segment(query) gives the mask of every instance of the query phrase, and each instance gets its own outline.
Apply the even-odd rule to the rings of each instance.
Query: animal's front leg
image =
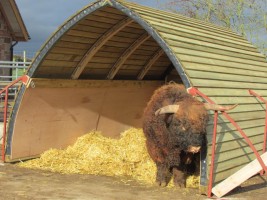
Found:
[[[186,181],[185,177],[185,173],[184,175],[183,171],[179,170],[178,168],[174,167],[173,170],[174,179],[172,180],[174,180],[174,184],[179,187],[182,188],[186,187],[185,186]]]
[[[156,183],[160,186],[164,186],[163,187],[167,186],[167,184],[168,184],[170,180],[172,175],[167,165],[168,164],[160,163],[156,163],[157,167]]]

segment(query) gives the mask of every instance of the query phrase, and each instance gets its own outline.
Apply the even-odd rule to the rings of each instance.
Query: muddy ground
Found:
[[[79,175],[75,174],[71,175],[65,175],[46,171],[34,170],[20,168],[12,164],[4,164],[0,163],[0,200],[12,200],[47,199],[62,199],[95,200],[93,199],[102,200],[143,200],[141,199],[148,200],[173,200],[189,200],[187,199],[201,200],[208,199],[206,196],[198,194],[198,189],[184,189],[162,188],[154,186],[147,186],[141,185],[133,181],[119,179],[119,178],[101,176],[87,175]],[[225,197],[222,199],[230,199],[259,200],[267,198],[267,177],[255,176],[240,187],[236,189]]]

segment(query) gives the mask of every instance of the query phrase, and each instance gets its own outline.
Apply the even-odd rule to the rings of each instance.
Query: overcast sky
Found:
[[[93,2],[93,0],[15,0],[22,16],[24,22],[31,38],[28,42],[19,42],[14,48],[14,52],[21,54],[25,49],[29,58],[30,57],[37,51],[38,51],[51,34],[57,30],[67,19],[84,7]],[[152,7],[156,5],[156,0],[136,0],[134,1],[140,4],[150,6]]]

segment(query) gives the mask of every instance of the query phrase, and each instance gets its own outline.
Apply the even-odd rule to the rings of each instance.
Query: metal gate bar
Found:
[[[264,136],[263,151],[264,154],[266,152],[266,148],[267,132],[267,100],[266,100],[261,96],[252,90],[248,90],[250,95],[252,95],[256,97],[264,103],[265,103],[265,123]],[[261,172],[261,175],[263,175],[264,173],[263,169]],[[265,173],[266,176],[267,174],[267,173]]]
[[[3,131],[3,135],[2,152],[2,161],[5,162],[5,148],[6,138],[7,122],[7,117],[8,101],[8,92],[9,88],[16,84],[17,83],[21,81],[23,84],[27,85],[29,83],[30,77],[26,75],[20,77],[19,78],[12,82],[3,89],[0,91],[0,95],[3,95],[1,94],[5,93],[4,112],[4,118]]]

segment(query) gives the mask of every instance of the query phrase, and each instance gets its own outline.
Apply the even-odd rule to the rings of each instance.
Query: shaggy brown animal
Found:
[[[182,187],[185,186],[185,172],[192,170],[192,165],[197,158],[199,159],[199,153],[200,147],[206,146],[206,127],[208,120],[207,108],[205,104],[192,97],[185,89],[183,85],[173,84],[169,84],[161,87],[155,91],[144,112],[143,130],[146,137],[146,141],[148,152],[153,160],[156,164],[157,168],[156,182],[161,186],[166,186],[173,175],[175,185]],[[223,111],[231,108],[225,108],[220,107]],[[173,104],[175,108],[173,112]]]

